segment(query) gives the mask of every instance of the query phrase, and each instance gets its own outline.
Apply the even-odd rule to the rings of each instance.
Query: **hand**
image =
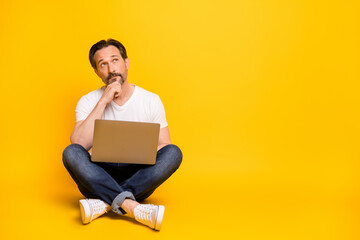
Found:
[[[104,101],[107,105],[108,104],[115,98],[119,97],[121,93],[122,89],[121,88],[121,84],[117,81],[114,82],[108,85],[107,86],[100,100],[100,101]]]

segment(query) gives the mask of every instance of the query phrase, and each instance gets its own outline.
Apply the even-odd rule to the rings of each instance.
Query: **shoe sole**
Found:
[[[159,231],[160,229],[162,224],[162,220],[164,215],[165,207],[161,205],[158,206],[158,211],[156,221],[155,227],[154,229]]]
[[[83,200],[79,200],[81,216],[83,225],[84,224],[86,224],[90,222],[89,220],[90,219],[85,217],[90,215],[90,209],[89,205],[85,199],[81,199]]]

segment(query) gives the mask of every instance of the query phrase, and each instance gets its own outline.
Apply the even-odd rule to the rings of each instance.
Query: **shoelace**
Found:
[[[104,211],[107,212],[106,207],[106,205],[101,201],[94,201],[96,202],[92,202],[91,206],[92,210],[92,216],[94,217],[98,215],[103,213]]]
[[[151,221],[149,222],[153,223],[152,219],[152,215],[153,209],[152,207],[148,207],[148,206],[141,205],[139,211],[137,211],[136,217],[138,220]]]

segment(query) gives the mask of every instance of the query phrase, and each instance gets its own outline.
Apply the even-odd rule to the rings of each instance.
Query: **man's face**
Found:
[[[96,74],[101,78],[103,82],[107,85],[115,81],[122,83],[127,80],[127,76],[129,65],[129,58],[124,59],[122,58],[119,49],[114,46],[110,45],[110,46],[103,48],[95,52],[94,59],[96,63],[97,70],[95,70]]]

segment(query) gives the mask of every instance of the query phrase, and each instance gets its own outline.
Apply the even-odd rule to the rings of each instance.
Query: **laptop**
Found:
[[[135,122],[127,121],[103,120],[97,119],[95,121],[93,141],[92,156],[91,158],[93,162],[107,162],[120,163],[143,164],[155,164],[159,137],[160,125],[159,123]]]

